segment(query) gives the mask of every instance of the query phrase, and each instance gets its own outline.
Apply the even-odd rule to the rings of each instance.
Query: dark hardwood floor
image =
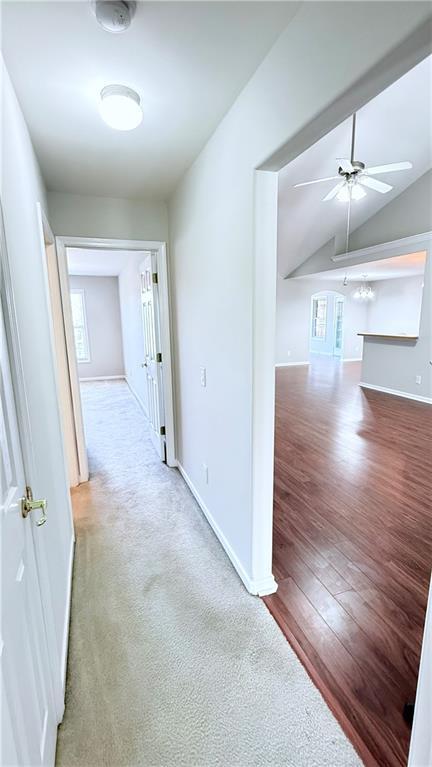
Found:
[[[277,369],[274,531],[274,574],[280,588],[264,600],[365,763],[382,767],[406,764],[411,730],[402,717],[405,702],[414,700],[423,627],[432,562],[432,517],[430,505],[432,485],[432,406],[359,388],[360,363],[341,363],[329,358],[306,366]]]

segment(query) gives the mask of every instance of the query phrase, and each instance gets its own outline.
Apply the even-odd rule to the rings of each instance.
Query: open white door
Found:
[[[142,364],[145,369],[146,375],[148,410],[148,416],[151,429],[151,435],[154,446],[161,460],[165,460],[165,432],[163,386],[163,375],[160,333],[158,284],[157,263],[156,254],[148,253],[141,266],[141,295],[144,350],[144,360]]]
[[[54,765],[58,719],[55,706],[39,580],[35,554],[33,534],[42,533],[44,521],[43,509],[34,509],[24,518],[22,512],[22,500],[26,493],[24,467],[2,306],[0,317],[0,430],[1,451],[0,474],[0,508],[2,619],[0,649],[2,698],[1,745],[1,765]]]

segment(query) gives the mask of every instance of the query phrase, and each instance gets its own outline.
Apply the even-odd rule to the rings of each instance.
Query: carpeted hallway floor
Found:
[[[57,767],[134,767],[138,765],[149,767],[248,767],[252,765],[307,767],[350,767],[361,763],[261,600],[248,595],[178,472],[160,463],[152,448],[141,411],[124,382],[86,383],[81,388],[92,479],[73,493],[77,535],[74,573],[71,629],[65,717],[58,734]]]

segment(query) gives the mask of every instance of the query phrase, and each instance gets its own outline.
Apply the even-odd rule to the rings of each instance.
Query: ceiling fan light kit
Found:
[[[386,195],[394,186],[372,177],[379,174],[407,170],[413,167],[411,162],[406,161],[371,167],[366,167],[365,163],[354,159],[355,153],[356,114],[353,113],[351,141],[351,159],[341,159],[337,175],[295,184],[295,188],[328,181],[338,180],[338,182],[325,196],[322,201],[326,202],[336,198],[340,201],[347,202],[364,198],[367,193],[364,187]]]

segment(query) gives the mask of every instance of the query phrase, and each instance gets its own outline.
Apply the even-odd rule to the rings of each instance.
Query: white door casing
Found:
[[[334,309],[334,348],[333,352],[334,356],[342,357],[343,339],[343,330],[344,308],[344,298],[338,296],[335,298]]]
[[[24,519],[21,513],[21,499],[25,493],[26,482],[20,436],[2,306],[0,321],[0,374],[1,378],[0,417],[1,460],[0,510],[2,619],[0,646],[1,659],[2,713],[1,765],[54,765],[58,718],[52,683],[51,667],[35,552],[33,534],[43,534],[43,527],[37,527],[34,515],[39,511],[33,511]]]
[[[151,252],[145,258],[140,267],[141,283],[141,297],[144,356],[143,365],[146,375],[148,410],[148,418],[151,431],[152,442],[161,460],[165,460],[165,433],[163,383],[163,363],[161,351],[160,332],[159,301],[157,274],[157,261],[156,254]]]

